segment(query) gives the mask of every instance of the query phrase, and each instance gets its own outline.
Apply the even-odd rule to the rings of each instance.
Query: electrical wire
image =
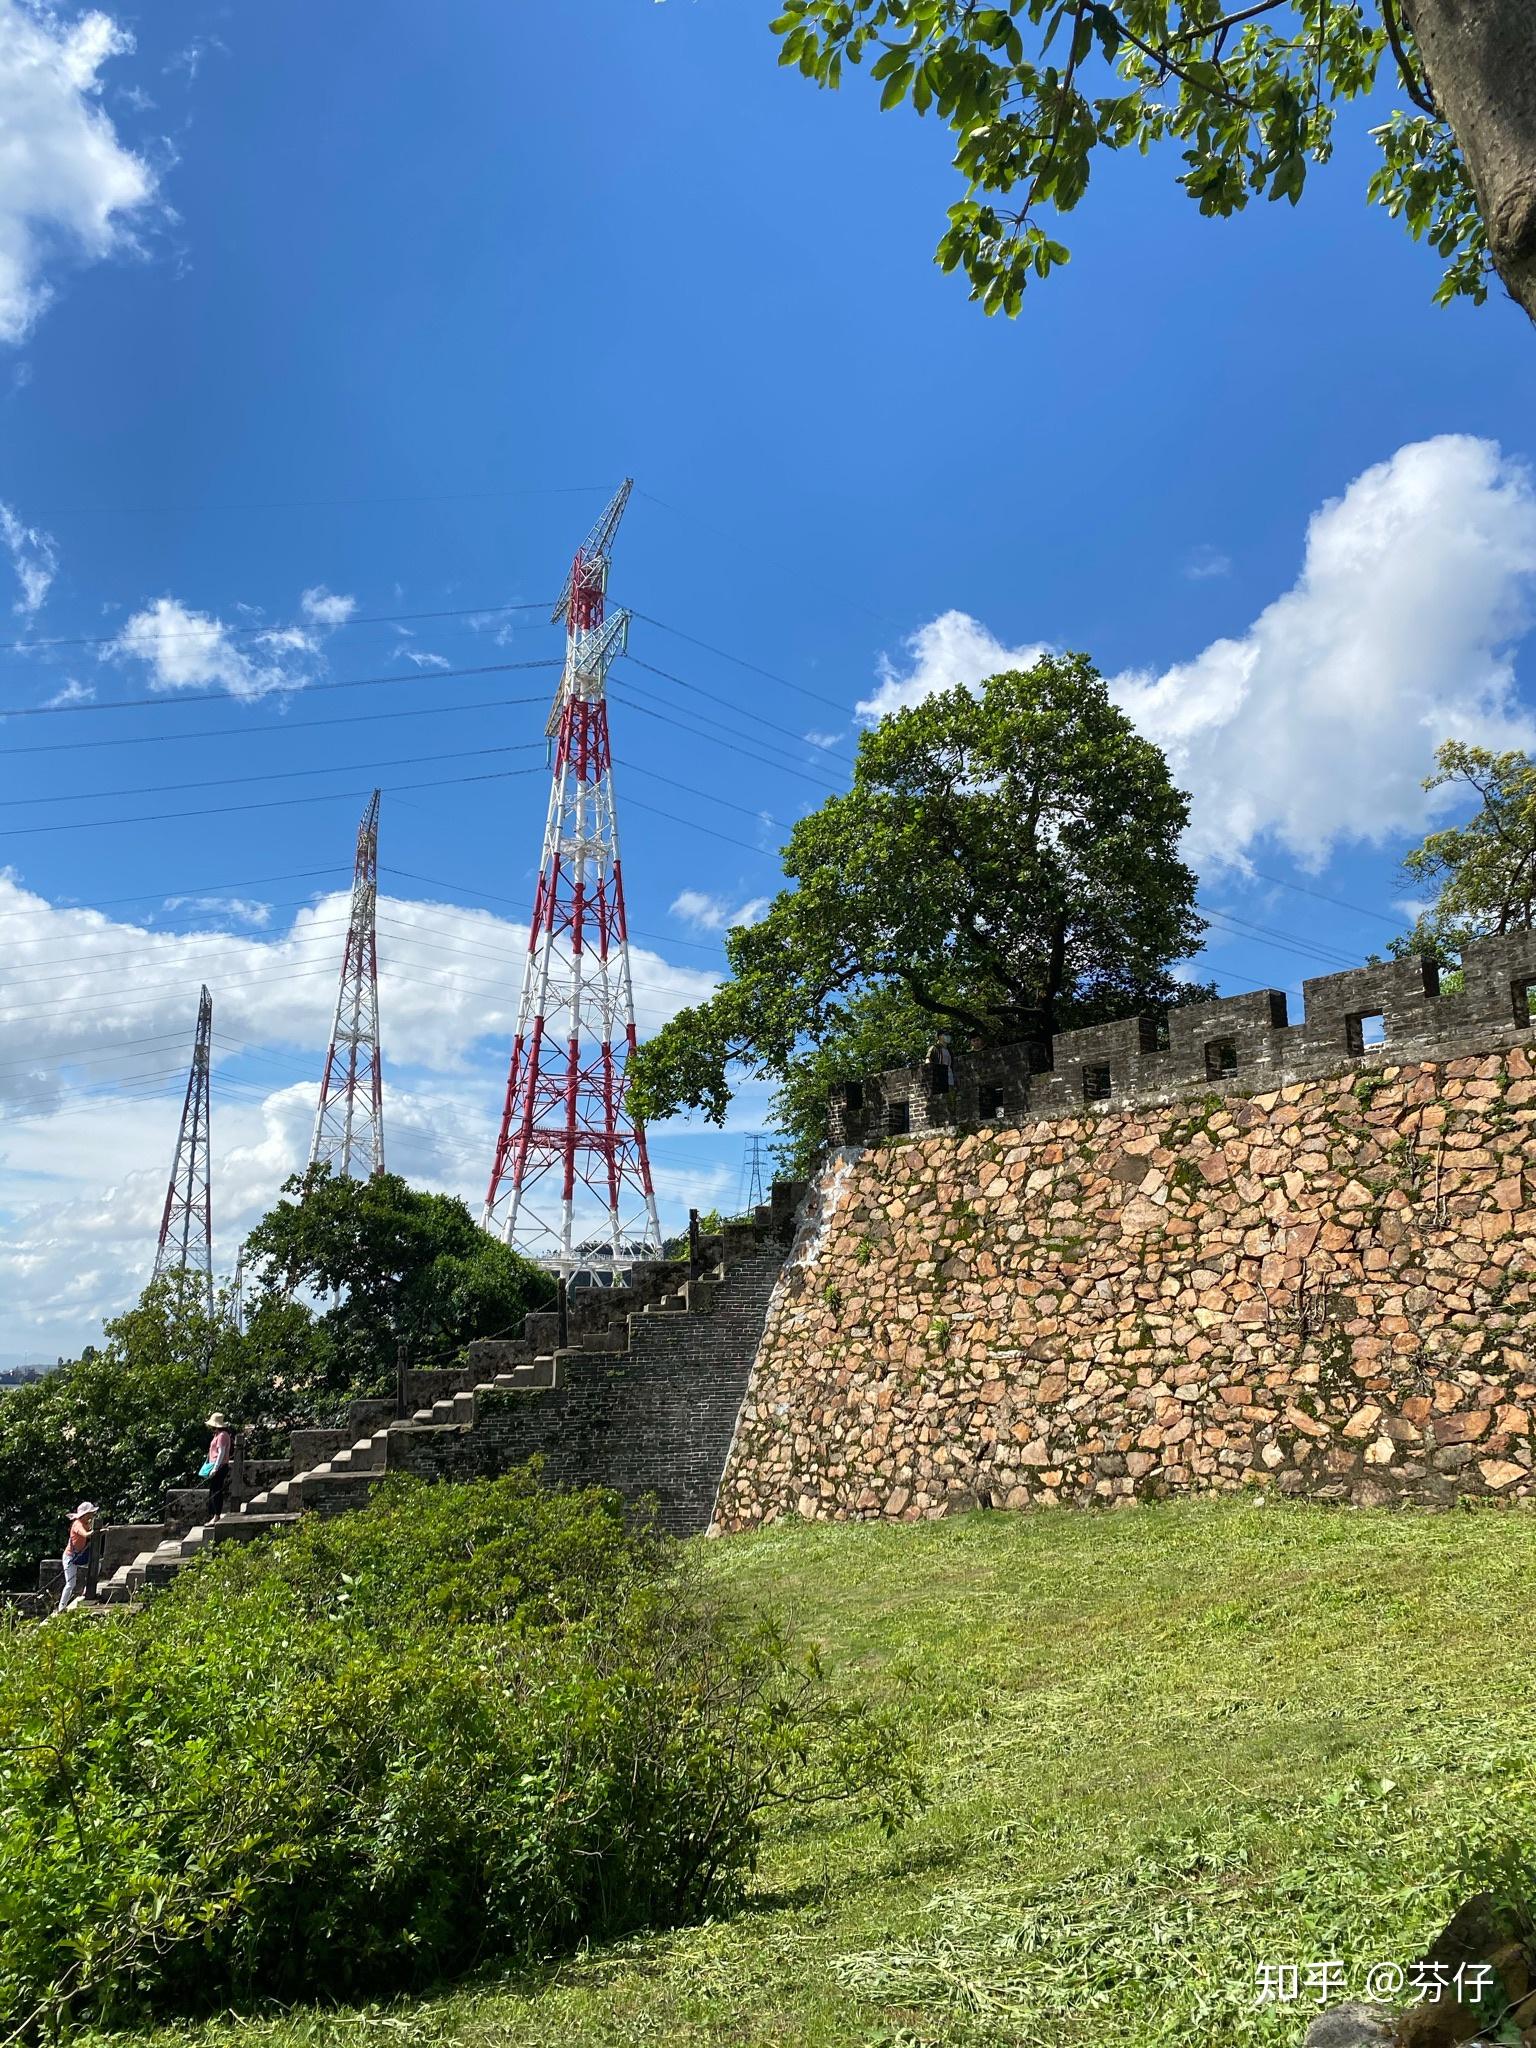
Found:
[[[44,902],[41,910],[16,910],[0,914],[0,921],[8,921],[13,918],[43,914],[99,914],[102,910],[132,903],[166,900],[175,895],[187,896],[212,894],[218,891],[263,887],[278,882],[332,875],[340,871],[336,865],[314,870],[292,871],[277,875],[198,885],[186,885],[179,889],[159,889],[112,899],[101,899],[90,905],[55,905]]]
[[[759,742],[759,748],[767,747],[768,752],[754,751],[742,745],[740,740],[716,735],[732,731],[717,721],[680,718],[637,701],[631,693],[636,686],[627,683],[622,690],[610,690],[610,699],[628,710],[637,711],[685,733],[699,742],[730,752],[776,772],[791,774],[831,794],[844,794],[845,788],[788,759],[771,743]],[[777,753],[781,758],[770,758]]]
[[[462,894],[477,896],[488,902],[504,904],[527,913],[529,906],[526,899],[517,899],[480,890],[461,883],[427,877],[381,862],[380,873],[419,882],[426,886],[456,890]],[[683,946],[699,950],[718,951],[723,941],[717,940],[709,943],[644,932],[630,926],[630,936],[653,939],[660,943]]]
[[[33,826],[0,828],[0,837],[34,836],[43,833],[74,832],[143,823],[177,822],[190,819],[361,798],[373,795],[372,789],[353,789],[325,793],[167,813],[138,814],[130,817]],[[471,783],[508,779],[540,772],[537,766],[397,785],[397,789],[408,791],[462,786]]]
[[[826,753],[835,754],[851,762],[854,758],[853,751],[837,742],[809,738],[803,733],[753,712],[740,705],[731,705],[732,709],[742,717]],[[643,660],[626,649],[621,654],[621,659],[696,695],[719,701],[718,692],[696,684]]]
[[[354,714],[310,720],[285,719],[281,724],[241,732],[242,740],[257,738],[285,738],[331,727],[424,717],[446,717],[465,712],[478,712],[549,703],[546,694],[471,701],[453,704],[436,703],[391,711],[369,710]],[[96,738],[77,738],[7,747],[4,758],[44,751],[75,751],[133,745],[167,745],[206,739],[228,740],[232,735],[232,728],[227,726],[176,732],[137,733]]]
[[[464,677],[556,668],[564,665],[555,656],[536,659],[358,678],[310,680],[280,685],[245,698],[226,690],[162,693],[145,697],[35,706],[15,706],[0,708],[0,717],[14,718],[105,713],[144,708],[176,709],[190,704],[214,702],[253,705],[296,695],[311,696],[323,692],[401,684],[426,685]]]
[[[198,626],[152,633],[135,633],[129,652],[138,646],[182,639],[207,639],[212,632],[224,638],[249,637],[271,637],[294,633],[306,635],[362,625],[417,623],[467,617],[488,617],[511,612],[552,610],[551,600],[518,602],[398,614],[354,614],[344,619],[320,621],[310,618],[283,624],[228,625],[210,613]],[[0,652],[32,652],[67,647],[107,646],[123,648],[122,628],[117,633],[92,636],[57,636],[0,643]]]
[[[67,801],[92,801],[125,797],[180,792],[190,789],[224,788],[337,773],[365,772],[402,765],[410,766],[545,750],[543,740],[498,746],[480,746],[441,753],[350,763],[328,763],[322,766],[268,771],[249,775],[198,778],[185,782],[132,786],[119,789],[56,793],[52,795],[6,799],[9,806]]]

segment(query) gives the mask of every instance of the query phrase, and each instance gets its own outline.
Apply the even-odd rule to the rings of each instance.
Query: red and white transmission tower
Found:
[[[196,1035],[176,1150],[163,1213],[153,1275],[178,1274],[201,1287],[206,1312],[211,1320],[213,1308],[210,1137],[210,1063],[212,1000],[207,986],[201,988]]]
[[[553,619],[567,624],[564,670],[546,729],[555,742],[552,788],[505,1102],[483,1217],[485,1227],[560,1275],[608,1285],[638,1258],[659,1256],[661,1240],[644,1131],[624,1107],[625,1069],[636,1035],[605,689],[606,671],[627,640],[628,613],[603,616],[610,548],[633,485],[627,478],[576,555]]]
[[[380,792],[375,789],[358,831],[350,916],[331,1035],[312,1140],[310,1164],[327,1163],[337,1176],[365,1179],[384,1171],[381,1055],[378,1010],[376,930],[377,863]]]

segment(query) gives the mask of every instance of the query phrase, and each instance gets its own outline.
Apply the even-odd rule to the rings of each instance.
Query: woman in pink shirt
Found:
[[[63,1555],[64,1583],[57,1611],[61,1612],[79,1596],[86,1571],[97,1509],[95,1504],[85,1500],[78,1505],[71,1519],[68,1541]]]
[[[200,1476],[207,1478],[209,1493],[209,1519],[215,1521],[223,1513],[233,1441],[231,1430],[222,1411],[215,1411],[208,1419],[208,1425],[214,1433]]]

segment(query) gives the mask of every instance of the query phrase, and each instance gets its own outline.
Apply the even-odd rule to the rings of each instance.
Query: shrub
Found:
[[[916,1794],[901,1742],[856,1708],[833,1701],[814,1665],[797,1665],[772,1625],[724,1615],[704,1602],[676,1551],[603,1491],[550,1496],[525,1474],[459,1488],[393,1483],[370,1509],[329,1522],[307,1520],[277,1542],[215,1553],[140,1612],[101,1622],[74,1616],[0,1636],[0,2007],[34,2037],[84,2024],[116,2026],[260,1998],[336,1997],[412,1989],[491,1959],[516,1960],[726,1907],[752,1867],[763,1816],[776,1801],[832,1798],[871,1803],[892,1826]]]

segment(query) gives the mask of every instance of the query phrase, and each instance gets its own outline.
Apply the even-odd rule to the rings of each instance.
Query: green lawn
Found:
[[[731,1921],[632,1942],[567,1963],[536,1982],[496,1980],[388,2011],[290,2014],[189,2030],[207,2048],[431,2042],[597,2048],[597,2044],[835,2044],[1014,2043],[1043,2048],[1300,2042],[1312,2004],[1255,2007],[1255,1966],[1343,1958],[1353,1991],[1369,1963],[1413,1960],[1457,1903],[1459,1866],[1476,1843],[1507,1830],[1536,1845],[1535,1519],[1493,1511],[1425,1516],[1244,1503],[1149,1507],[1119,1514],[979,1514],[924,1525],[792,1526],[706,1546],[706,1570],[733,1599],[773,1604],[826,1650],[841,1682],[899,1702],[924,1756],[932,1804],[894,1843],[869,1828],[802,1822],[774,1834],[749,1908]]]

